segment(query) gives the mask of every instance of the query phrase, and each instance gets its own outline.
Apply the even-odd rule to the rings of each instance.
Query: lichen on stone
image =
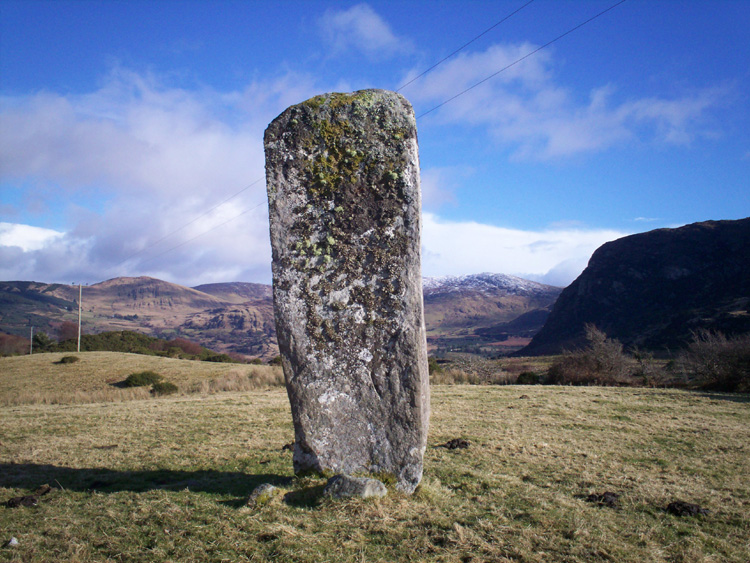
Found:
[[[402,489],[412,490],[421,475],[421,453],[425,442],[428,399],[419,266],[419,187],[415,121],[409,104],[399,95],[382,91],[364,91],[355,93],[318,96],[285,110],[269,127],[265,136],[273,256],[274,294],[280,348],[292,373],[286,373],[299,447],[309,449],[295,454],[295,470],[306,470],[308,464],[340,470],[384,471],[399,475]],[[413,420],[417,432],[409,449],[396,454],[392,448],[393,437],[410,429],[366,422],[365,413],[332,410],[311,415],[302,397],[328,385],[351,387],[351,403],[363,411],[380,412],[379,417],[391,418],[386,409],[406,408],[397,420]],[[362,432],[362,445],[344,446],[339,435],[342,425],[351,427],[347,432]],[[305,422],[310,417],[323,417],[332,428],[323,436]],[[331,444],[337,455],[319,452],[317,444]],[[294,414],[296,401],[304,414]],[[415,374],[414,382],[405,376]]]

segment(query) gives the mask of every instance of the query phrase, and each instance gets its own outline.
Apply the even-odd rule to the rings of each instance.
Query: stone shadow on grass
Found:
[[[284,502],[289,505],[299,508],[316,508],[321,502],[325,485],[314,485],[286,493],[283,498]]]
[[[33,490],[44,484],[66,490],[111,493],[124,491],[143,492],[154,490],[180,491],[186,489],[195,492],[202,492],[246,498],[259,484],[268,483],[278,486],[286,486],[293,482],[293,477],[274,474],[254,474],[213,470],[186,471],[165,469],[126,471],[118,471],[105,468],[72,468],[41,464],[19,463],[0,463],[0,487]]]
[[[740,403],[750,403],[750,394],[710,391],[697,391],[696,394],[703,397],[715,400],[722,400]]]

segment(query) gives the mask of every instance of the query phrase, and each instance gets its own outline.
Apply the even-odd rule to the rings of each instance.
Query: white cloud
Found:
[[[456,275],[485,272],[512,274],[554,285],[565,286],[578,276],[585,267],[592,253],[602,244],[629,234],[613,230],[595,229],[552,229],[541,231],[525,231],[472,222],[452,222],[426,212],[423,216],[423,247],[422,268],[425,276]]]
[[[58,185],[61,189],[75,191],[84,186],[121,193],[127,191],[131,197],[153,196],[182,197],[188,194],[229,193],[263,174],[262,136],[235,107],[224,102],[218,94],[211,92],[196,93],[162,87],[154,81],[134,74],[121,72],[114,76],[104,88],[87,96],[64,96],[45,94],[11,100],[7,103],[0,119],[0,151],[5,157],[0,173],[3,180],[31,177]],[[239,113],[238,124],[230,126],[222,114],[228,112]]]
[[[308,75],[289,74],[270,81],[256,82],[241,91],[223,93],[210,90],[190,91],[163,86],[157,78],[117,69],[100,89],[87,95],[65,96],[47,93],[18,97],[0,99],[0,183],[34,185],[35,193],[53,196],[65,206],[54,211],[69,220],[66,233],[53,240],[40,238],[44,230],[26,231],[17,227],[3,238],[4,261],[0,279],[34,279],[38,281],[95,281],[119,275],[152,275],[185,284],[237,280],[271,281],[264,173],[263,132],[268,123],[287,107],[321,91]],[[209,214],[199,216],[257,180],[253,186]],[[15,216],[28,215],[30,202],[16,205]],[[19,241],[18,233],[26,233],[22,247],[11,249],[7,241]],[[102,210],[91,212],[92,198]],[[254,207],[237,220],[226,221]]]
[[[16,247],[25,252],[36,250],[43,248],[52,241],[64,235],[64,233],[50,229],[42,228],[28,225],[0,222],[0,246],[12,247]]]
[[[47,282],[98,281],[118,276],[147,275],[187,285],[236,280],[270,282],[271,253],[268,238],[267,210],[263,205],[232,221],[242,210],[240,206],[229,205],[214,216],[210,216],[183,229],[179,236],[152,247],[148,246],[152,238],[181,226],[177,216],[170,215],[166,222],[158,223],[159,210],[130,209],[81,222],[73,232],[65,233],[23,225],[0,223],[0,279],[22,279]],[[558,286],[566,286],[582,272],[594,250],[606,242],[630,234],[616,231],[575,228],[553,228],[542,231],[526,231],[473,222],[446,221],[431,213],[423,213],[423,274],[427,276],[456,275],[485,272],[507,273]],[[154,221],[158,228],[140,234],[128,224],[134,218],[144,222]],[[126,260],[145,246],[146,251]]]
[[[555,62],[549,51],[538,53],[448,103],[429,115],[434,122],[447,124],[460,123],[486,127],[498,143],[514,148],[516,158],[545,159],[567,157],[576,154],[599,151],[618,144],[635,140],[668,144],[687,144],[697,137],[714,135],[706,124],[708,111],[718,105],[726,93],[719,87],[670,99],[655,97],[619,100],[615,86],[604,85],[591,91],[586,101],[578,100],[571,91],[558,84],[555,79]],[[417,114],[423,113],[512,63],[536,47],[530,44],[494,45],[482,52],[462,53],[408,88],[407,95],[418,107]],[[404,81],[417,74],[413,71]]]
[[[67,97],[48,93],[0,99],[0,182],[38,186],[67,204],[58,214],[69,219],[64,233],[8,228],[0,248],[0,279],[30,279],[38,281],[96,281],[121,275],[148,275],[189,285],[222,281],[270,281],[270,251],[264,182],[263,129],[281,110],[322,90],[309,75],[289,74],[233,92],[193,91],[167,87],[153,77],[118,69],[97,92]],[[578,274],[595,247],[624,233],[558,227],[536,233],[473,223],[451,223],[425,212],[424,269],[427,275],[463,274],[487,271],[523,275],[563,286]],[[472,171],[447,167],[427,169],[424,175],[425,207],[433,210],[452,199],[455,185]],[[550,87],[547,65],[542,57],[531,65],[532,70],[503,78],[535,93],[541,106],[557,107],[566,96]],[[484,66],[515,57],[516,52],[495,48]],[[200,215],[256,180],[262,181],[205,216]],[[478,118],[464,99],[454,111],[463,111],[470,122]],[[88,198],[101,191],[100,210],[90,211]],[[27,216],[29,202],[18,205],[17,217]],[[488,116],[499,110],[489,103]],[[528,108],[519,100],[519,113]]]
[[[343,11],[327,10],[320,20],[320,27],[324,38],[331,46],[335,54],[356,49],[371,59],[386,59],[396,54],[409,51],[411,46],[408,40],[396,36],[386,22],[367,4],[362,3]]]

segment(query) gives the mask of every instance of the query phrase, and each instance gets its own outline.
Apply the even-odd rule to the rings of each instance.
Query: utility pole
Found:
[[[79,303],[78,326],[78,337],[77,352],[81,353],[80,352],[81,332],[81,327],[82,305],[82,286],[79,281]]]
[[[33,332],[34,328],[35,327],[31,326],[30,333],[30,355],[34,354],[33,353]]]

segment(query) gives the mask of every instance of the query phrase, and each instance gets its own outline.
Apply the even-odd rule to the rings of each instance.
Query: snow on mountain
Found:
[[[530,294],[547,291],[553,287],[514,276],[504,274],[483,273],[479,274],[456,276],[423,277],[423,292],[432,294],[465,291],[471,291],[482,292],[502,290],[514,294]]]

